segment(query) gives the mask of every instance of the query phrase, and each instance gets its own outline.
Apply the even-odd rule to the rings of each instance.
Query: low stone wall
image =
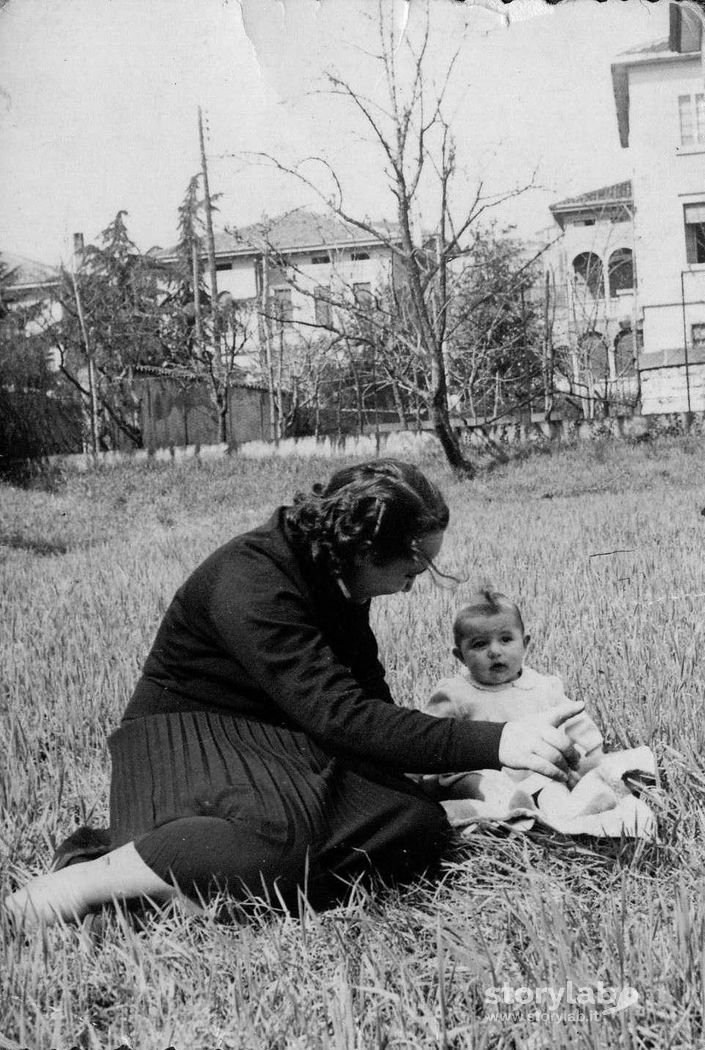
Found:
[[[465,428],[462,439],[470,446],[483,447],[488,441],[500,445],[515,445],[551,443],[574,444],[584,441],[612,438],[631,440],[646,440],[666,435],[705,434],[705,412],[690,413],[681,412],[653,415],[616,416],[597,420],[566,420],[498,423],[482,428]]]
[[[701,413],[705,405],[705,364],[699,361],[691,362],[687,370],[684,366],[671,366],[667,368],[654,368],[641,371],[641,397],[642,409],[648,413],[673,413],[678,410],[686,411],[689,404],[692,411]]]
[[[231,451],[227,444],[177,446],[163,449],[99,453],[95,460],[102,467],[126,462],[141,463],[148,462],[177,464],[194,459],[207,461],[231,455],[251,459],[261,459],[273,457],[328,458],[333,459],[344,455],[361,459],[372,459],[378,454],[418,460],[433,452],[441,453],[440,444],[432,430],[394,431],[379,434],[379,448],[374,434],[337,439],[328,437],[318,439],[311,437],[282,439],[277,445],[261,441],[248,442]],[[510,422],[481,427],[466,427],[461,430],[461,443],[467,447],[480,450],[527,445],[573,445],[584,441],[610,439],[638,441],[655,439],[660,436],[693,434],[705,436],[705,412],[609,418],[591,421],[536,421],[529,423]],[[88,470],[95,462],[91,453],[49,457],[49,462],[78,470]]]
[[[237,451],[237,455],[253,459],[276,457],[327,458],[337,458],[343,455],[363,459],[371,459],[377,455],[377,441],[374,433],[360,436],[348,436],[341,440],[329,437],[320,438],[308,437],[283,439],[276,446],[266,442],[252,442],[242,445]],[[379,452],[384,455],[412,459],[421,457],[431,451],[440,450],[440,444],[431,429],[419,431],[392,431],[381,433],[379,439]]]

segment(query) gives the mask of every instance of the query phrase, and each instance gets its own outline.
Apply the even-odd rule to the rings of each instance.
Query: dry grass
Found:
[[[486,580],[519,597],[533,638],[533,665],[563,673],[569,695],[583,697],[613,745],[649,743],[658,753],[662,780],[653,797],[662,830],[657,844],[598,843],[536,832],[529,836],[482,835],[452,853],[440,881],[372,895],[358,891],[347,907],[295,920],[265,914],[245,926],[222,924],[215,905],[203,919],[172,913],[148,918],[145,929],[117,914],[106,916],[101,937],[73,928],[54,929],[24,944],[3,927],[0,1048],[167,1048],[389,1048],[694,1047],[702,1045],[705,986],[705,906],[702,895],[705,723],[702,719],[705,492],[699,469],[705,446],[685,438],[651,446],[602,445],[519,460],[470,484],[456,481],[436,462],[424,464],[448,493],[453,515],[443,563],[472,582]],[[105,822],[107,792],[106,737],[119,717],[162,612],[185,573],[222,540],[262,519],[276,503],[331,469],[330,463],[232,461],[204,465],[121,467],[67,479],[50,493],[0,487],[0,633],[4,666],[0,694],[4,730],[0,771],[0,846],[3,891],[46,867],[54,843],[82,821]],[[437,678],[451,669],[449,623],[464,590],[453,596],[423,580],[414,594],[378,603],[376,626],[395,693],[404,703],[419,705]],[[563,987],[634,986],[641,996],[636,1006],[611,1016],[583,1004],[534,1022],[527,1006],[493,1020],[485,994],[491,987]]]

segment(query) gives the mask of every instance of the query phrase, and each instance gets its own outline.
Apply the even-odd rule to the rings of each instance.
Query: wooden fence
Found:
[[[204,381],[149,376],[135,380],[135,389],[140,400],[142,440],[144,447],[152,449],[194,445],[210,445],[220,441],[218,415]],[[270,435],[269,408],[269,394],[265,387],[245,385],[231,385],[228,391],[228,407],[226,419],[226,442],[230,445],[238,445],[255,440],[267,440]]]

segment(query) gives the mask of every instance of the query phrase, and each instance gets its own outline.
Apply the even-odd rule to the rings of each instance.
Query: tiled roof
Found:
[[[24,288],[30,288],[57,283],[60,277],[59,271],[55,268],[28,258],[3,251],[0,251],[0,282],[3,289],[12,291]]]
[[[137,378],[175,379],[180,381],[199,382],[204,379],[204,375],[199,374],[192,369],[178,366],[136,365],[133,371]],[[227,384],[232,387],[264,391],[268,391],[268,386],[246,378],[243,369],[242,376],[237,376],[234,371]]]
[[[593,208],[614,203],[632,203],[632,185],[631,180],[628,180],[613,184],[566,199],[551,205],[549,209],[552,213],[576,209]]]
[[[398,239],[398,225],[385,220],[370,222],[370,226],[379,232],[379,238],[344,221],[336,216],[323,215],[301,208],[255,224],[225,232],[220,230],[214,235],[216,255],[238,254],[245,255],[268,247],[278,252],[298,251],[373,244],[381,239]],[[157,258],[174,258],[176,247],[158,250],[154,253]]]
[[[232,232],[237,245],[258,246],[266,242],[278,251],[309,248],[343,246],[374,242],[376,238],[369,233],[333,215],[323,215],[303,209],[298,209],[280,216]],[[398,226],[387,221],[369,222],[382,238],[398,238]]]

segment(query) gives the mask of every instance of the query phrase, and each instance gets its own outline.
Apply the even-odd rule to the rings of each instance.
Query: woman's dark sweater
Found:
[[[498,748],[503,725],[438,718],[394,705],[369,623],[369,603],[359,604],[345,598],[335,579],[317,568],[291,538],[283,507],[264,526],[230,540],[204,561],[177,592],[164,617],[123,720],[186,711],[220,711],[264,722],[303,730],[328,753],[367,761],[395,771],[437,772],[499,767]]]

